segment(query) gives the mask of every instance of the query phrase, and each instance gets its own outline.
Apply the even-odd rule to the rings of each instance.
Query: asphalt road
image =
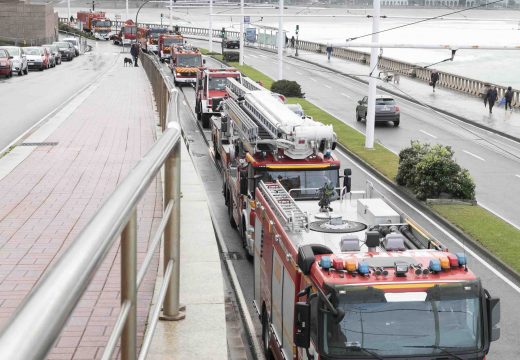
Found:
[[[204,141],[196,120],[192,112],[195,100],[193,88],[187,87],[182,87],[185,97],[182,113],[184,128],[190,139],[190,150],[200,175],[205,181],[206,190],[210,204],[217,215],[219,227],[224,237],[228,250],[236,258],[233,262],[243,292],[249,306],[249,310],[256,323],[257,333],[260,333],[260,325],[256,312],[252,306],[253,294],[253,267],[251,262],[247,260],[238,232],[229,225],[227,210],[222,193],[222,177],[213,162],[210,151]],[[492,344],[491,352],[487,359],[513,359],[520,358],[520,348],[517,341],[520,336],[520,330],[517,325],[520,321],[520,314],[517,310],[517,305],[520,300],[520,284],[516,283],[495,269],[493,265],[486,260],[484,255],[474,251],[468,247],[467,251],[470,269],[481,278],[484,286],[494,296],[501,297],[502,314],[501,325],[502,335],[500,340]],[[463,249],[457,237],[441,227],[418,210],[369,175],[351,159],[346,155],[336,150],[336,154],[342,162],[342,166],[352,168],[353,174],[353,189],[365,189],[367,180],[374,183],[376,190],[381,192],[386,198],[411,217],[452,251],[461,253]],[[206,59],[209,66],[218,65],[210,59]],[[207,140],[211,139],[208,129],[204,131]],[[395,130],[389,127],[388,131]]]
[[[103,43],[97,42],[93,51],[80,56],[69,62],[65,61],[54,68],[42,71],[32,70],[29,74],[20,77],[16,75],[9,79],[0,79],[0,129],[0,150],[3,149],[38,122],[66,104],[72,96],[76,95],[84,88],[90,84],[112,64],[120,50],[109,43]]]
[[[421,106],[403,99],[397,99],[401,109],[401,119],[399,128],[394,128],[391,123],[385,124],[376,124],[375,139],[395,153],[409,145],[411,140],[418,140],[422,142],[437,143],[451,146],[455,152],[455,157],[460,165],[469,170],[476,183],[476,197],[480,204],[520,228],[520,158],[520,144],[445,116],[440,116]],[[355,109],[358,101],[368,93],[368,86],[357,81],[332,73],[325,69],[291,58],[284,58],[284,78],[297,81],[301,85],[307,99],[361,132],[365,133],[365,122],[356,122]],[[245,50],[245,63],[258,69],[274,79],[277,77],[277,54],[250,48]],[[207,47],[207,41],[194,41],[195,45]],[[219,45],[214,45],[214,51],[219,51]]]

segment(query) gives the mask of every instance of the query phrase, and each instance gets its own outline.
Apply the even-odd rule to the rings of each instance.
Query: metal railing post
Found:
[[[185,318],[185,314],[180,311],[180,294],[179,290],[180,282],[180,204],[181,156],[181,143],[177,142],[165,163],[165,205],[171,200],[175,201],[164,235],[164,268],[165,272],[169,261],[173,259],[173,271],[169,281],[169,285],[163,305],[163,319],[168,320],[181,320]]]
[[[121,234],[121,304],[123,305],[125,301],[131,301],[131,307],[121,337],[121,360],[135,360],[137,347],[136,341],[137,327],[137,313],[136,309],[137,291],[136,285],[137,277],[137,213],[135,208],[134,208],[128,222],[123,230]]]

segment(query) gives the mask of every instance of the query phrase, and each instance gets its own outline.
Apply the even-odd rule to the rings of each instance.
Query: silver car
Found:
[[[9,55],[13,57],[12,62],[13,62],[12,71],[14,73],[16,73],[21,76],[21,75],[28,74],[28,65],[27,58],[22,48],[14,46],[2,46],[0,49],[6,50],[9,54]]]
[[[395,127],[399,126],[400,120],[400,109],[394,99],[389,96],[383,95],[376,95],[375,114],[375,122],[385,122],[392,121],[394,126]],[[368,97],[364,96],[358,103],[356,110],[356,117],[357,121],[366,120],[367,114],[367,107]]]

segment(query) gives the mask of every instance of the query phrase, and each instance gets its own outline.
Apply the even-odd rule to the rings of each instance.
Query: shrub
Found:
[[[303,97],[303,93],[301,91],[301,86],[295,81],[284,80],[274,81],[271,87],[271,91],[277,93],[281,94],[287,97]]]
[[[445,193],[452,198],[460,199],[473,200],[475,196],[475,185],[468,171],[460,167],[453,159],[454,152],[449,146],[422,144],[416,141],[412,141],[411,146],[402,150],[399,155],[399,167],[396,179],[398,184],[409,188],[416,194],[417,198],[424,200],[428,198],[438,198]]]
[[[238,51],[224,51],[223,54],[223,60],[226,61],[232,62],[235,61],[239,61],[239,56],[240,56]]]

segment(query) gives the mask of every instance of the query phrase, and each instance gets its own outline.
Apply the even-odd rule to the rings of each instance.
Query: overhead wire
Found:
[[[466,8],[448,13],[419,20],[406,24],[400,25],[385,29],[359,36],[346,39],[347,42],[355,40],[373,35],[382,33],[402,28],[433,20],[446,16],[452,15],[458,13],[490,5],[504,1],[505,0],[496,0],[487,4],[483,3],[472,7]]]

